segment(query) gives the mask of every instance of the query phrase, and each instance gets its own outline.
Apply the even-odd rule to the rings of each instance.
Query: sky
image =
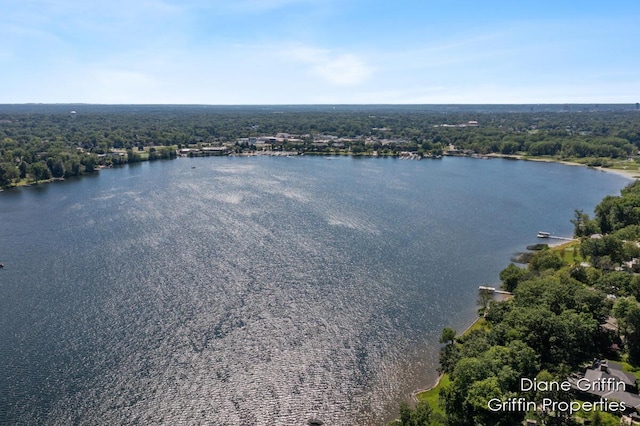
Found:
[[[458,0],[31,0],[0,0],[0,103],[201,104],[427,104],[640,103],[640,1],[636,0],[535,0]]]

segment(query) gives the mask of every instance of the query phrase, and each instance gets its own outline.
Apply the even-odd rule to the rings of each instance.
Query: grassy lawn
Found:
[[[573,241],[551,248],[558,252],[563,260],[568,264],[580,263],[584,261],[584,258],[580,254],[579,249],[580,241]]]
[[[638,163],[632,162],[625,162],[623,163],[614,163],[611,167],[612,169],[625,170],[633,170],[635,171],[640,170],[640,166]]]
[[[444,415],[444,410],[439,404],[439,397],[440,389],[450,383],[449,375],[444,374],[441,378],[437,386],[427,391],[422,392],[416,395],[419,401],[427,401],[433,410],[435,412],[439,412]]]
[[[37,182],[33,179],[28,178],[24,178],[14,184],[15,187],[19,187],[23,186],[32,185],[42,184],[54,181],[56,179],[44,179],[40,180]]]
[[[478,320],[474,322],[472,326],[467,329],[462,335],[465,335],[475,330],[483,330],[488,332],[489,330],[489,325],[485,319],[483,318],[478,318]]]
[[[636,380],[640,380],[640,367],[635,367],[628,363],[629,362],[621,361],[615,361],[618,362],[622,365],[623,369],[623,371],[628,372],[632,374],[636,377]]]

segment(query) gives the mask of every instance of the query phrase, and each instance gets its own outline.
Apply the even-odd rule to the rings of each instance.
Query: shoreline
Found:
[[[518,160],[527,161],[549,163],[556,163],[571,166],[583,167],[607,173],[612,173],[632,180],[636,180],[640,179],[640,170],[615,169],[610,167],[592,166],[575,162],[542,157],[529,157],[521,155],[506,155],[493,153],[485,156],[489,158],[497,158]]]
[[[640,179],[640,170],[632,170],[616,169],[601,167],[594,167],[583,164],[567,161],[535,157],[531,158],[518,155],[516,156],[512,155],[492,154],[485,156],[490,159],[495,158],[509,159],[525,161],[529,161],[549,163],[557,163],[568,166],[573,166],[584,167],[603,172],[615,174],[630,180],[636,180]],[[445,374],[441,373],[432,385],[412,391],[410,395],[413,402],[417,403],[419,394],[430,391],[438,387]],[[460,334],[463,335],[467,332],[482,319],[482,317],[478,317]],[[560,241],[556,243],[548,244],[549,248],[561,246],[572,242]]]
[[[491,153],[479,158],[490,159],[494,158],[549,163],[556,163],[569,166],[574,166],[583,167],[607,173],[612,173],[630,180],[636,180],[640,179],[640,170],[634,170],[618,169],[607,167],[595,167],[584,164],[550,158],[538,157],[528,157],[520,155],[507,155],[495,153]],[[262,152],[256,152],[252,153],[243,153],[228,155],[231,157],[273,156],[284,157],[294,156],[299,157],[303,157],[305,153],[283,152],[279,152],[278,154]],[[0,187],[0,191],[7,189],[28,187],[46,183],[51,183],[59,181],[63,181],[67,178],[53,178],[42,180],[38,182],[32,181],[23,181],[4,187]],[[385,158],[389,156],[345,153],[309,153],[310,156],[319,156],[323,155],[332,156],[362,157],[379,158]],[[86,173],[87,175],[94,174],[103,169],[115,167],[111,166],[98,165],[93,172]],[[447,155],[445,152],[444,156],[449,157],[464,157],[457,155]],[[476,157],[463,156],[471,159]],[[82,177],[82,175],[78,175],[73,177]],[[124,166],[124,164],[118,166]]]
[[[418,394],[429,391],[437,387],[440,383],[445,373],[440,373],[436,381],[433,385],[423,388],[415,390],[411,392],[411,397],[414,402],[418,402],[418,397],[417,399]],[[459,335],[461,336],[465,335],[468,331],[472,329],[479,321],[483,319],[483,316],[479,316]]]
[[[640,170],[635,170],[617,169],[599,166],[597,167],[590,166],[583,164],[572,162],[560,160],[547,160],[543,158],[539,159],[533,158],[523,158],[524,161],[533,161],[551,163],[557,163],[569,166],[575,166],[584,167],[602,172],[615,174],[626,178],[632,180],[636,180],[640,179]]]

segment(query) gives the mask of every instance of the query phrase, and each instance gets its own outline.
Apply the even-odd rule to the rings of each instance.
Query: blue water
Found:
[[[94,176],[0,193],[0,292],[0,424],[156,424],[281,425],[304,424],[312,416],[332,425],[383,423],[411,391],[436,379],[438,336],[445,325],[461,330],[474,319],[477,285],[498,283],[498,272],[542,230],[570,237],[574,208],[590,212],[603,196],[616,193],[629,181],[621,177],[584,168],[518,161],[453,158],[424,161],[339,157],[233,157],[162,161],[103,171]]]

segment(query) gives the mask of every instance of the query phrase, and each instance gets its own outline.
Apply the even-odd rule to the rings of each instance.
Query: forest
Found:
[[[140,161],[176,158],[178,149],[226,146],[231,154],[251,153],[256,150],[255,139],[284,134],[284,138],[269,145],[268,149],[314,154],[369,155],[397,156],[404,152],[413,153],[420,157],[437,157],[455,150],[484,155],[493,153],[508,156],[546,157],[577,161],[596,166],[608,166],[617,161],[630,161],[636,168],[640,143],[640,112],[637,105],[593,106],[310,106],[289,107],[153,106],[47,105],[0,105],[0,187],[34,183],[51,179],[61,179],[93,172],[102,167],[109,167]]]

